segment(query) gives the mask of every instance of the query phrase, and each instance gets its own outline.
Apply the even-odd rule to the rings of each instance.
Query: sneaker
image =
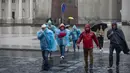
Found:
[[[62,59],[64,59],[64,56],[59,57]]]

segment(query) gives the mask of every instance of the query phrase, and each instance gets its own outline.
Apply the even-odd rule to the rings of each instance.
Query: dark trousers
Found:
[[[60,47],[60,50],[61,56],[64,56],[65,50],[65,46],[63,45],[58,46]]]
[[[104,39],[105,38],[101,36],[99,37],[98,38],[99,44],[102,49],[103,47]]]
[[[77,40],[73,40],[73,45],[74,53],[76,50],[76,46]],[[78,45],[77,48],[79,49]]]
[[[46,70],[49,69],[48,57],[49,51],[45,50],[43,51],[42,52],[43,62],[42,69]]]
[[[85,47],[84,52],[84,57],[85,65],[85,69],[88,69],[88,56],[90,59],[90,65],[93,65],[93,49],[86,49]]]
[[[121,50],[119,46],[120,45],[114,44],[110,44],[109,55],[109,66],[112,67],[113,63],[113,52],[115,49],[116,53],[116,64],[118,67],[120,60],[120,54]]]

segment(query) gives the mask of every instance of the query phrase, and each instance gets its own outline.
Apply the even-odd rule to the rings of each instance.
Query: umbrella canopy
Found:
[[[72,17],[68,17],[68,19],[73,20],[75,18]]]
[[[106,23],[99,23],[94,25],[91,27],[92,32],[93,31],[98,31],[96,30],[100,28],[101,25],[103,30],[104,30],[108,27]]]

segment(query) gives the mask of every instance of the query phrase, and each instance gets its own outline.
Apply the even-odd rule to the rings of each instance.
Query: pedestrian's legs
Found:
[[[100,38],[101,48],[103,48],[104,38],[101,36]]]
[[[60,48],[61,56],[64,56],[65,50],[65,46],[64,45],[60,45]]]
[[[101,48],[101,37],[98,37],[98,41]]]
[[[100,46],[100,37],[98,37],[98,40]]]
[[[89,58],[90,56],[90,68],[94,67],[93,66],[93,49],[89,49],[91,50],[88,50]]]
[[[84,57],[85,65],[85,69],[88,69],[88,50],[84,48]]]
[[[44,70],[48,70],[49,69],[48,58],[49,51],[45,50],[46,51],[42,51],[42,54],[44,62],[43,65],[44,63]]]
[[[52,51],[49,51],[49,56],[50,54],[49,58],[52,59]]]
[[[121,50],[119,48],[121,47],[117,47],[115,48],[116,50],[116,66],[118,67],[119,66],[120,58],[120,54]]]
[[[76,40],[73,40],[73,47],[75,53],[76,50]]]
[[[112,67],[113,63],[113,54],[114,48],[111,44],[110,46],[109,51],[109,67]]]
[[[120,58],[120,53],[116,53],[116,66],[119,66]]]
[[[80,47],[81,46],[77,46],[79,52]],[[77,39],[75,42],[77,43]]]

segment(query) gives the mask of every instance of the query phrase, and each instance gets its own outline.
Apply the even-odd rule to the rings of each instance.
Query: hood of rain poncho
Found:
[[[77,27],[75,25],[71,28],[76,29],[77,29]]]
[[[48,27],[52,25],[52,21],[50,20],[48,20],[47,25]]]
[[[71,36],[72,34],[72,40],[77,40],[79,38],[80,34],[80,29],[79,29],[74,25],[70,34]]]
[[[113,26],[115,25],[115,29],[117,29],[117,23],[116,22],[112,22],[111,28],[112,27],[114,30]]]
[[[55,39],[54,34],[52,31],[47,28],[43,31],[41,29],[37,34],[38,38],[40,41],[41,49],[43,50],[56,51],[57,50],[56,47],[56,43]],[[39,33],[44,33],[42,35]],[[43,47],[46,46],[48,47]],[[41,39],[40,37],[41,35]],[[45,41],[46,41],[46,42],[45,43]],[[44,43],[44,44],[43,45],[43,43]]]
[[[52,24],[52,21],[50,20],[46,23],[51,24]]]

